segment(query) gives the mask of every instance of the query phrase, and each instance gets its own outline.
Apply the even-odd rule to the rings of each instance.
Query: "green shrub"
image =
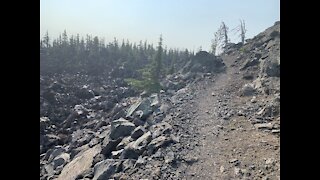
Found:
[[[143,80],[139,80],[131,78],[127,78],[129,79],[125,79],[125,83],[126,82],[134,88],[139,91],[145,91],[148,93],[146,94],[156,93],[160,91],[161,90],[161,86],[159,82],[153,81],[152,82],[151,78],[144,78]]]

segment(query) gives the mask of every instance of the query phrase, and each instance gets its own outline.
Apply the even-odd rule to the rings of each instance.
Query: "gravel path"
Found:
[[[183,150],[180,154],[188,160],[188,165],[183,165],[179,167],[182,179],[279,179],[280,175],[280,138],[270,133],[264,132],[255,128],[251,122],[244,116],[239,116],[237,112],[251,99],[238,96],[238,90],[245,83],[238,72],[237,67],[231,66],[233,62],[233,58],[229,56],[223,58],[227,66],[226,73],[219,74],[215,77],[206,79],[186,88],[188,93],[185,94],[191,98],[185,98],[183,103],[178,106],[178,115],[174,114],[172,122],[183,130],[180,133]]]

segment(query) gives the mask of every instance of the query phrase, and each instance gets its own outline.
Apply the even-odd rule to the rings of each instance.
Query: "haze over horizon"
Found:
[[[104,38],[108,42],[113,41],[114,37],[120,41],[128,39],[132,43],[146,40],[150,43],[157,44],[160,33],[163,37],[163,44],[169,48],[176,48],[183,49],[187,48],[192,51],[197,51],[201,45],[203,50],[210,51],[211,40],[223,20],[228,27],[230,31],[240,24],[239,19],[245,20],[247,32],[246,37],[251,38],[280,20],[280,0],[242,0],[244,1],[230,0],[219,1],[217,0],[191,0],[187,1],[179,0],[138,0],[134,1],[130,0],[108,0],[104,1],[98,0],[40,0],[40,39],[48,31],[51,38],[55,38],[66,29],[68,35],[75,35],[79,33],[81,37],[87,34]],[[231,42],[237,43],[241,40],[231,32],[229,34]]]

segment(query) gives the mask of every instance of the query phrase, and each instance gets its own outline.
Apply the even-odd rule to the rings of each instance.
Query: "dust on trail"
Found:
[[[195,134],[191,143],[195,144],[188,153],[190,157],[195,157],[198,161],[186,167],[183,179],[262,179],[280,179],[280,148],[279,137],[256,129],[245,117],[237,115],[238,110],[246,103],[251,100],[244,97],[239,97],[237,93],[244,83],[241,79],[239,70],[232,66],[233,57],[223,57],[227,67],[226,72],[220,74],[212,81],[207,81],[195,87],[197,90],[192,103],[187,104],[184,108],[188,111],[188,109],[195,112],[194,120],[189,121],[189,129]]]

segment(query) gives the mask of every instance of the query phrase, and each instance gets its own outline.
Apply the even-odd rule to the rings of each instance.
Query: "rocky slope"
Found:
[[[139,96],[119,79],[107,78],[93,79],[84,75],[53,77],[40,76],[40,179],[198,179],[280,179],[280,33],[280,22],[277,23],[244,44],[230,44],[226,52],[219,57],[213,57],[205,52],[199,52],[194,59],[177,73],[166,78],[162,83],[164,90],[159,93],[147,96],[143,94]]]

